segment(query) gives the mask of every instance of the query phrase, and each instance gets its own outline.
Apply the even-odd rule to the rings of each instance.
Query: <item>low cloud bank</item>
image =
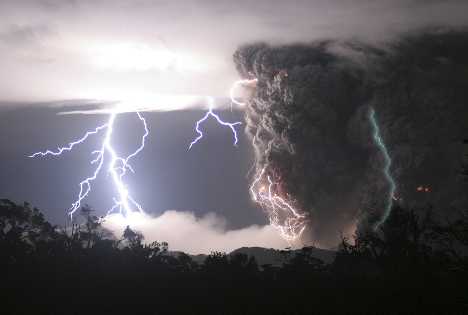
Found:
[[[191,254],[207,254],[213,251],[223,251],[228,252],[241,247],[251,247],[256,246],[268,248],[283,249],[289,245],[285,240],[280,237],[277,230],[271,226],[267,225],[263,226],[253,225],[240,229],[228,230],[224,219],[216,214],[210,213],[201,217],[197,217],[191,212],[187,212],[170,210],[157,217],[135,213],[126,218],[118,214],[108,216],[103,224],[104,227],[110,230],[119,238],[122,234],[124,229],[128,226],[137,231],[143,233],[146,243],[157,241],[165,241],[169,243],[170,250],[175,251],[182,251]]]

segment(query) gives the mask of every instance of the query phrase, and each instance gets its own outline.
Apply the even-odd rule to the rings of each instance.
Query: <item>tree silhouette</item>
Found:
[[[382,309],[389,313],[399,313],[402,309],[411,313],[466,313],[466,293],[468,289],[468,212],[463,212],[452,220],[442,223],[433,218],[433,208],[407,209],[396,206],[388,219],[378,231],[360,230],[353,243],[344,238],[333,263],[327,264],[316,258],[314,247],[283,251],[283,265],[264,265],[258,268],[255,258],[241,253],[229,255],[222,252],[213,252],[198,266],[189,254],[169,252],[166,242],[145,243],[143,235],[127,226],[120,239],[108,237],[89,205],[82,208],[82,223],[76,224],[74,233],[49,224],[40,211],[26,203],[20,205],[3,198],[0,202],[0,265],[2,313],[71,313],[77,314],[134,312],[153,313],[220,313],[227,309],[231,313],[251,314],[268,313],[300,314],[321,313],[375,313]]]
[[[142,234],[139,232],[133,231],[128,225],[124,231],[122,236],[125,241],[127,241],[130,247],[138,247],[142,246],[142,242],[144,238]]]
[[[101,238],[99,234],[99,228],[101,225],[99,218],[91,214],[95,211],[88,205],[83,205],[80,210],[80,214],[85,220],[83,225],[85,230],[80,229],[79,234],[79,239],[86,241],[86,247],[88,248],[92,247],[97,240]]]

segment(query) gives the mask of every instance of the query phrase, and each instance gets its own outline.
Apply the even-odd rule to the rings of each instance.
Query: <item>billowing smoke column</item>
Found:
[[[404,36],[393,42],[376,45],[342,41],[320,41],[308,44],[273,47],[262,43],[243,46],[233,55],[238,71],[243,79],[257,78],[255,93],[246,104],[246,131],[254,146],[256,162],[252,178],[253,198],[261,203],[273,223],[285,229],[287,236],[300,236],[304,242],[316,241],[321,246],[336,246],[341,233],[357,225],[361,228],[383,225],[393,202],[412,206],[430,203],[445,211],[452,207],[468,206],[467,188],[458,175],[463,157],[462,141],[468,134],[468,32],[433,30]],[[267,204],[273,195],[283,199],[294,211],[282,210]]]

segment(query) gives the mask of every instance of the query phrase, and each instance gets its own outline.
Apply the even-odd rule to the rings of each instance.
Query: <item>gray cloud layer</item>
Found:
[[[3,70],[0,76],[0,93],[2,100],[30,101],[87,98],[116,98],[154,93],[213,95],[225,95],[236,74],[230,60],[231,53],[241,44],[260,40],[276,43],[306,42],[319,38],[353,37],[380,40],[404,31],[428,25],[463,25],[467,23],[465,13],[468,9],[467,1],[383,1],[354,0],[345,2],[336,0],[307,1],[303,0],[287,1],[241,1],[215,0],[197,1],[49,1],[1,1],[0,6],[0,65]],[[198,71],[174,71],[169,67],[163,70],[151,68],[141,71],[141,54],[152,54],[162,50],[190,56],[202,69]],[[126,57],[124,69],[103,68],[95,63],[96,51],[105,46],[104,58],[108,59],[121,45],[130,45],[133,56]],[[137,63],[132,70],[132,58]],[[123,89],[129,95],[120,95]]]

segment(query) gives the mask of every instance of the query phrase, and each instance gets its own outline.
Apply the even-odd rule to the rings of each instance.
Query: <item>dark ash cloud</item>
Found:
[[[246,110],[247,133],[254,142],[258,171],[267,166],[267,173],[282,185],[276,193],[293,195],[296,206],[309,214],[309,226],[304,239],[317,241],[324,246],[336,245],[341,231],[345,231],[358,220],[361,226],[376,222],[382,215],[389,186],[382,173],[384,162],[381,151],[375,146],[368,117],[370,108],[375,109],[382,136],[393,160],[391,171],[398,184],[397,197],[401,203],[416,204],[432,203],[437,207],[459,207],[468,205],[467,197],[463,193],[468,188],[457,175],[463,158],[462,139],[468,135],[468,84],[468,32],[434,29],[415,33],[378,45],[359,42],[326,40],[305,44],[285,46],[270,46],[262,43],[240,47],[233,57],[242,77],[258,77],[257,89]],[[429,187],[431,192],[416,191],[418,186]]]

